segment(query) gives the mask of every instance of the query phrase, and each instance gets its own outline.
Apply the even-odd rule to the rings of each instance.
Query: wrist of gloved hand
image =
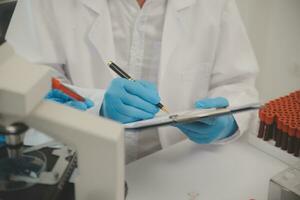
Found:
[[[160,98],[158,94],[157,89],[155,85],[149,82],[145,81],[133,81],[122,78],[113,79],[104,96],[103,102],[100,111],[100,115],[122,123],[127,123],[147,119],[153,118],[159,110],[156,105],[160,102]]]
[[[62,92],[56,89],[52,89],[46,96],[45,99],[46,99],[60,103],[74,108],[80,110],[84,111],[94,106],[94,102],[89,99],[87,98],[86,97],[84,102],[78,101],[75,100],[70,97]]]
[[[234,118],[232,115],[225,115],[227,116],[222,116],[204,119],[196,122],[183,124],[177,124],[176,127],[180,129],[184,133],[185,133],[188,138],[193,141],[200,144],[207,144],[223,139],[232,135],[238,128]],[[201,109],[218,108],[227,107],[229,103],[225,98],[218,98],[201,100],[196,102],[195,107]]]

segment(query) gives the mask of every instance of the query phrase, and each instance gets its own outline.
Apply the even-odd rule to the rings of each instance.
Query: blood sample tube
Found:
[[[281,147],[281,143],[282,131],[282,127],[283,119],[278,117],[276,119],[277,124],[276,133],[275,146],[277,147]]]
[[[300,122],[297,127],[296,140],[295,148],[294,152],[294,156],[299,157],[300,151]]]
[[[272,138],[272,134],[274,133],[272,133],[273,129],[272,131],[273,125],[272,127],[274,119],[274,114],[272,112],[268,112],[266,115],[266,119],[265,121],[266,127],[264,133],[264,138],[262,138],[266,141],[270,140]]]
[[[290,122],[289,124],[288,135],[288,153],[294,153],[295,148],[294,150],[294,148],[296,141],[296,136],[295,138],[296,134],[297,127],[296,124],[294,122]]]
[[[266,110],[264,118],[264,123],[265,125],[263,131],[263,138],[266,142],[268,139],[268,134],[269,136],[268,131],[269,131],[268,128],[269,130],[269,125],[267,124],[268,122],[267,123],[268,119],[268,114]]]
[[[85,98],[80,95],[73,90],[62,83],[60,82],[61,81],[55,78],[52,78],[52,88],[55,89],[59,90],[67,95],[73,99],[77,100],[78,101],[84,102],[85,100]]]
[[[296,92],[297,94],[296,95],[296,99],[297,103],[300,103],[300,90]]]
[[[283,150],[287,150],[288,142],[288,132],[287,134],[288,130],[288,123],[286,119],[287,118],[284,118],[282,126],[282,130],[281,145],[281,149]]]
[[[265,122],[265,109],[263,108],[264,109],[260,109],[259,112],[260,125],[259,126],[258,136],[256,137],[261,138],[263,138],[266,125]]]
[[[273,117],[273,122],[271,126],[271,138],[275,141],[276,140],[276,136],[277,132],[276,129],[277,129],[276,120],[276,113],[275,109],[272,113]]]

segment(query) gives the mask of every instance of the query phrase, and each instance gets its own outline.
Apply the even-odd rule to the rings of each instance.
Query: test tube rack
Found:
[[[260,122],[257,137],[267,141],[273,140],[275,146],[288,153],[292,154],[296,157],[299,157],[300,151],[300,89],[286,96],[270,101],[263,106],[259,111],[259,116]]]

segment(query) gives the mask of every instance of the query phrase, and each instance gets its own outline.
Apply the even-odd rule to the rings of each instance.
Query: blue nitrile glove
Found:
[[[226,115],[224,116],[214,117],[203,119],[199,121],[191,123],[185,123],[174,125],[186,134],[189,139],[197,143],[202,144],[208,144],[221,139],[231,136],[238,128],[234,118],[232,115]],[[217,98],[209,98],[198,101],[195,104],[196,108],[202,109],[217,108],[227,107],[229,104],[226,98],[219,97]]]
[[[100,114],[105,117],[109,118],[122,123],[126,123],[133,122],[141,120],[153,118],[159,110],[156,104],[160,103],[160,98],[158,94],[157,89],[155,85],[149,82],[145,81],[135,81],[129,80],[122,78],[116,78],[112,80],[112,81],[104,96],[104,99],[101,107]]]
[[[59,103],[67,105],[76,109],[84,111],[94,106],[94,104],[90,99],[86,98],[84,99],[87,101],[83,102],[77,101],[60,91],[56,89],[52,89],[46,96],[45,98]]]
[[[0,145],[4,143],[5,143],[5,136],[1,135],[0,136]]]

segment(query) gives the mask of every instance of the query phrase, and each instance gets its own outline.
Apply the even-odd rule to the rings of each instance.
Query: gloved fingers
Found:
[[[211,132],[211,128],[212,126],[199,122],[195,122],[191,123],[184,123],[179,125],[180,127],[185,129],[186,130],[196,133],[204,135],[209,134],[207,133]]]
[[[115,119],[118,121],[124,124],[138,121],[140,120],[135,118],[129,117],[121,114]]]
[[[228,106],[229,104],[228,100],[222,97],[219,97],[215,98],[208,98],[200,100],[195,103],[196,108],[204,109],[215,108],[223,108]]]
[[[87,109],[88,109],[94,106],[94,102],[91,100],[87,98],[85,98],[85,102],[84,102],[87,107]]]
[[[124,87],[127,92],[131,94],[139,97],[150,103],[155,105],[159,103],[160,102],[160,98],[156,90],[144,87],[143,85],[138,82],[131,81],[127,81]]]
[[[64,103],[66,102],[74,99],[71,98],[67,95],[60,91],[56,89],[53,89],[49,92],[48,93],[45,98],[47,99],[54,100],[55,100],[55,101],[59,99],[59,101],[57,102]]]
[[[63,104],[67,102],[68,101],[63,100],[65,99],[55,98],[46,98],[49,100],[59,103]]]
[[[238,128],[234,119],[233,116],[229,115],[230,116],[224,116],[216,117],[216,119],[215,124],[211,126],[209,125],[204,124],[200,122],[196,122],[183,124],[177,124],[176,127],[177,127],[183,131],[190,139],[198,143],[210,143],[216,140],[218,140],[229,136],[235,132]]]
[[[236,128],[232,125],[234,125],[235,121],[232,115],[228,115],[230,116],[220,116],[215,118],[215,122],[214,125],[205,125],[199,126],[199,122],[197,123],[193,123],[191,124],[186,127],[194,132],[199,132],[199,128],[197,131],[197,127],[201,127],[201,133],[205,133],[217,139],[225,137],[229,134],[236,131]]]
[[[209,125],[214,125],[216,122],[216,117],[206,117],[208,118],[203,118],[197,121],[198,122],[203,123]]]
[[[228,136],[233,134],[238,130],[238,126],[233,116],[234,115],[226,115],[228,116],[223,116],[223,127],[222,125],[223,130],[222,135],[221,134],[220,138],[228,137]]]
[[[67,95],[59,90],[55,89],[52,89],[46,96],[45,98],[59,103],[66,104],[70,106],[81,110],[85,110],[94,106],[94,104],[92,100],[86,98],[85,102],[78,102]]]
[[[112,114],[108,116],[107,115],[103,115],[105,116],[119,122],[124,123],[128,123],[137,121],[140,120],[136,118],[132,118],[127,116],[120,113],[116,110],[115,109],[113,106],[113,104],[110,104],[106,106],[106,110],[111,110],[111,111],[113,110],[114,112],[109,112],[112,113]],[[106,114],[105,110],[104,113],[105,114]]]
[[[136,81],[145,87],[156,91],[157,91],[157,86],[155,84],[145,80],[138,80]]]
[[[104,96],[104,100],[101,109],[100,114],[123,123],[126,123],[140,120],[153,118],[158,110],[155,106],[160,100],[157,91],[151,88],[147,88],[137,81],[132,81],[121,78],[115,78],[111,83],[109,87]]]
[[[52,93],[54,98],[59,98],[65,101],[65,102],[68,101],[73,100],[73,99],[64,93],[59,90],[55,89],[54,88]]]
[[[82,102],[76,101],[69,101],[65,103],[65,104],[69,106],[77,109],[80,110],[84,111],[88,109],[86,104]]]
[[[131,118],[135,118],[140,120],[145,119],[150,119],[154,117],[154,114],[149,113],[139,109],[125,104],[124,104],[120,99],[113,102],[112,103],[113,106],[116,111],[121,114]]]
[[[121,97],[121,101],[125,104],[129,106],[131,106],[147,112],[152,114],[156,114],[159,110],[158,107],[144,100],[137,96],[129,94],[124,92],[124,93]]]
[[[188,138],[196,143],[201,144],[206,144],[210,143],[214,140],[213,137],[210,136],[206,134],[200,134],[189,129],[187,127],[181,126],[180,128],[182,132],[184,132]]]

